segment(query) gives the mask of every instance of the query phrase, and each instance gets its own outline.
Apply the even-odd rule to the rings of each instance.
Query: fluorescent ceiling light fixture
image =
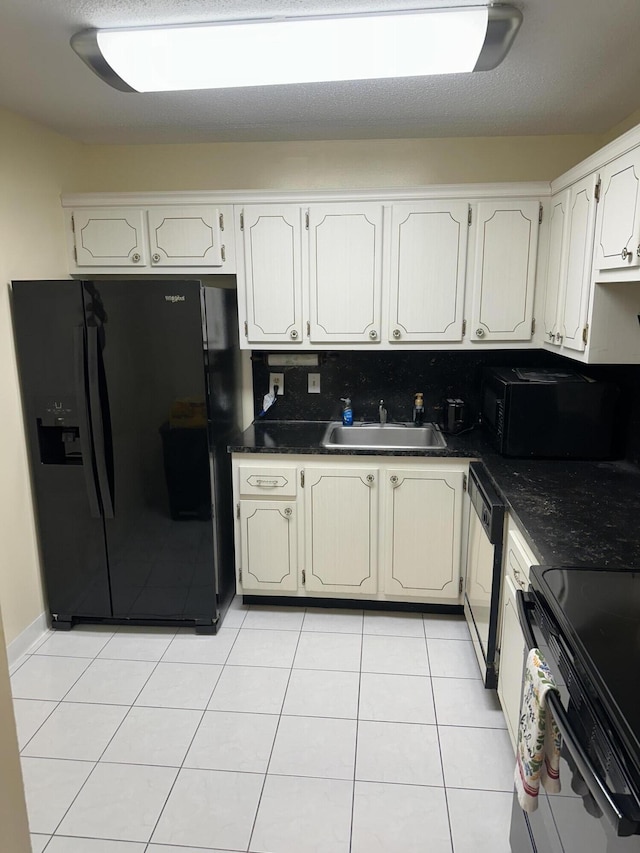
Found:
[[[515,7],[495,5],[331,17],[289,18],[145,28],[85,30],[71,37],[71,46],[97,75],[114,87],[123,91],[143,92],[210,89],[385,78],[397,78],[489,70],[496,67],[506,56],[523,17]]]

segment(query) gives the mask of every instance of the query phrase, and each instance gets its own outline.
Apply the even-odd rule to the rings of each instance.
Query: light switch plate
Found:
[[[308,393],[320,393],[321,389],[320,384],[320,373],[308,373]]]

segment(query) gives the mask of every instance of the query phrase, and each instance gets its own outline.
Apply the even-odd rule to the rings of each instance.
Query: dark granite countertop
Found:
[[[623,461],[609,462],[509,459],[494,453],[479,428],[456,436],[447,436],[447,448],[427,451],[365,451],[348,448],[338,451],[321,449],[320,444],[327,422],[309,421],[266,421],[254,423],[228,447],[230,452],[257,453],[400,456],[419,458],[468,458],[482,461],[537,558],[546,565],[589,565],[612,568],[640,567],[640,468]]]

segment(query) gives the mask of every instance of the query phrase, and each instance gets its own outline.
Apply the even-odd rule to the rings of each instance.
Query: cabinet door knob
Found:
[[[299,334],[299,332],[295,329],[293,329],[290,333],[290,337],[292,340],[296,340],[298,338]]]
[[[286,507],[284,510],[284,514],[287,519],[290,519],[293,513],[293,511],[291,507]]]
[[[552,331],[547,333],[548,335],[549,340],[553,341],[553,340],[555,336],[553,332]]]
[[[555,337],[557,342],[561,342],[563,341],[563,337],[560,333],[556,333],[556,335]]]
[[[371,485],[372,484],[375,482],[375,478],[373,474],[370,474],[366,475],[366,482]]]
[[[485,334],[484,330],[481,328],[477,328],[475,333],[477,338],[482,338]]]
[[[401,338],[401,333],[399,329],[394,329],[392,334],[394,339],[398,339]]]
[[[633,255],[632,251],[631,253],[625,246],[622,251],[621,256],[623,260],[627,260],[627,258],[631,259]]]
[[[378,335],[378,334],[376,330],[371,330],[369,333],[369,335],[370,339],[374,340],[377,339]]]
[[[131,257],[131,259],[133,263],[137,263],[140,261],[141,257],[142,256],[138,253],[134,253]]]
[[[160,260],[161,259],[159,254],[158,253],[154,253],[152,256],[152,259],[153,263],[158,263]]]
[[[390,477],[390,483],[394,486],[398,485],[399,479],[397,475],[393,475],[391,476]]]

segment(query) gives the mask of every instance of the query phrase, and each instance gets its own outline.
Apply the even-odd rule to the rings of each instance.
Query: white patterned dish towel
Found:
[[[525,667],[524,686],[518,733],[517,758],[515,773],[515,785],[519,803],[525,812],[534,812],[538,805],[538,797],[540,782],[548,793],[560,792],[559,766],[561,742],[561,736],[546,700],[548,691],[557,689],[547,664],[539,649],[532,649],[528,655]]]

